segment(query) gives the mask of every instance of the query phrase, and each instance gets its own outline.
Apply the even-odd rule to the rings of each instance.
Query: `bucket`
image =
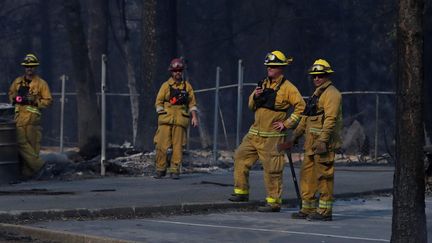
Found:
[[[18,157],[18,148],[16,136],[16,128],[14,120],[14,107],[9,104],[0,103],[0,184],[7,183],[14,181],[20,178],[20,167]]]

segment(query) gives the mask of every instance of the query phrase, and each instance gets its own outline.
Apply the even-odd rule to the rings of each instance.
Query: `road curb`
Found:
[[[0,224],[0,232],[12,234],[18,237],[21,236],[31,237],[32,241],[36,239],[51,242],[57,242],[61,243],[65,242],[72,243],[131,243],[135,241],[129,241],[110,238],[89,235],[83,234],[66,232],[66,231],[51,230],[35,227],[19,225],[7,224]]]
[[[265,201],[251,201],[241,203],[223,202],[201,203],[185,203],[180,205],[164,206],[163,205],[148,207],[129,207],[111,208],[88,210],[90,209],[29,211],[23,212],[18,211],[0,214],[0,221],[3,222],[7,221],[17,223],[28,223],[38,221],[54,220],[89,219],[101,219],[105,218],[116,219],[139,218],[146,218],[155,217],[163,215],[167,216],[172,215],[212,213],[232,210],[241,211],[247,211],[256,210],[257,206],[262,205]],[[54,243],[57,242],[83,243],[129,243],[135,241],[129,241],[69,232],[22,225],[0,223],[0,232],[11,234]],[[361,197],[379,195],[391,193],[393,189],[381,189],[354,193],[343,193],[334,195],[336,199],[346,199],[356,197]],[[295,198],[283,199],[283,205],[286,207],[295,207],[299,201]]]
[[[225,211],[231,210],[246,211],[254,210],[259,206],[266,202],[256,200],[254,201],[244,202],[240,203],[226,202],[196,203],[184,203],[180,205],[166,205],[121,207],[112,208],[90,209],[83,208],[62,210],[63,209],[57,209],[34,211],[22,211],[0,212],[0,223],[29,223],[38,221],[57,220],[68,220],[75,219],[79,220],[113,218],[116,219],[141,218],[150,218],[160,216],[164,216],[188,214],[200,214]],[[334,195],[336,199],[342,199],[363,196],[384,194],[391,193],[393,189],[381,189],[354,193],[343,193]],[[298,200],[294,198],[283,199],[283,205],[287,207],[296,207]]]

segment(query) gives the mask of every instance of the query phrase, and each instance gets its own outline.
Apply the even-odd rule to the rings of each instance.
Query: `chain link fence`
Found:
[[[234,150],[248,130],[254,119],[254,113],[247,108],[247,99],[257,84],[244,82],[244,68],[239,60],[237,83],[223,86],[219,86],[221,69],[217,66],[215,74],[215,87],[195,90],[199,108],[200,127],[188,129],[188,138],[187,149],[211,149],[216,160],[217,150]],[[395,141],[395,101],[394,92],[362,91],[344,91],[343,96],[343,108],[344,128],[343,133],[344,145],[341,151],[347,160],[354,159],[362,161],[377,161],[383,158],[388,159],[393,157]],[[50,146],[59,147],[59,151],[64,147],[73,147],[77,145],[77,117],[76,94],[67,88],[67,78],[64,74],[60,79],[63,83],[62,90],[53,92],[53,105],[43,112],[43,146]],[[130,106],[130,93],[112,93],[106,92],[106,146],[133,146],[133,130]],[[7,93],[3,92],[0,96],[0,102],[7,102]],[[99,103],[101,93],[96,93]]]

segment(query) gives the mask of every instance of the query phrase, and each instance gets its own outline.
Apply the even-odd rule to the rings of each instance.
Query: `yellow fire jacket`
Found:
[[[197,110],[196,100],[193,89],[191,85],[188,81],[176,82],[174,79],[170,78],[165,82],[163,83],[157,95],[155,105],[156,111],[158,114],[158,125],[178,125],[186,128],[189,124],[190,116],[189,112]],[[170,96],[170,86],[174,87],[172,88],[183,90],[186,84],[186,91],[188,94],[188,100],[187,104],[183,105],[173,105],[169,102]]]
[[[317,104],[317,113],[320,115],[312,116],[302,116],[301,120],[294,132],[294,136],[298,137],[305,133],[305,144],[304,146],[306,155],[313,155],[314,153],[312,146],[316,141],[324,142],[326,144],[329,151],[333,151],[341,146],[342,143],[340,135],[342,128],[342,96],[338,89],[332,85],[331,81],[329,81],[316,88],[314,94],[319,96]]]
[[[22,86],[29,86],[29,96],[33,101],[33,105],[25,105],[15,104],[15,119],[17,123],[17,126],[34,125],[40,125],[40,117],[41,115],[40,110],[49,106],[52,102],[52,96],[48,84],[42,79],[39,76],[35,75],[30,83],[25,82],[24,76],[21,76],[15,79],[10,86],[8,94],[11,104],[16,96],[17,96],[19,88]]]
[[[285,126],[290,129],[294,129],[300,120],[300,115],[305,107],[305,102],[297,88],[282,76],[275,82],[271,82],[267,77],[263,83],[263,88],[269,88],[274,89],[284,80],[285,80],[281,85],[277,93],[275,101],[275,107],[278,111],[265,108],[257,108],[254,98],[255,91],[250,95],[248,105],[251,110],[255,112],[255,120],[249,130],[249,134],[257,135],[263,137],[278,137],[287,135],[286,131],[278,132],[273,127],[273,123],[277,121],[283,121]],[[287,111],[290,107],[294,107],[292,114],[288,117]]]

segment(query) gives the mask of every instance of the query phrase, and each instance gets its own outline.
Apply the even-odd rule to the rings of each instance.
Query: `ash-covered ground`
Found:
[[[69,149],[62,153],[58,153],[51,149],[46,149],[41,153],[41,157],[46,161],[46,165],[43,170],[39,179],[46,180],[52,179],[69,180],[84,178],[92,178],[100,176],[100,156],[97,156],[90,160],[85,160],[80,157],[76,149]],[[107,150],[107,159],[105,162],[106,176],[115,176],[119,175],[128,176],[149,176],[153,175],[155,168],[155,152],[141,152],[137,151],[132,148],[112,147]],[[233,170],[234,160],[234,151],[230,150],[222,150],[218,151],[218,160],[214,162],[212,150],[188,150],[183,152],[182,173],[203,173],[226,172]],[[357,155],[350,155],[338,154],[336,164],[357,166],[362,165],[391,165],[391,158],[387,155],[380,156],[376,162],[374,158]],[[295,151],[292,155],[295,166],[299,166],[303,158],[303,154]],[[257,170],[262,169],[261,165],[258,161],[252,169]],[[168,164],[171,152],[168,150]],[[288,167],[288,157],[285,157]]]

